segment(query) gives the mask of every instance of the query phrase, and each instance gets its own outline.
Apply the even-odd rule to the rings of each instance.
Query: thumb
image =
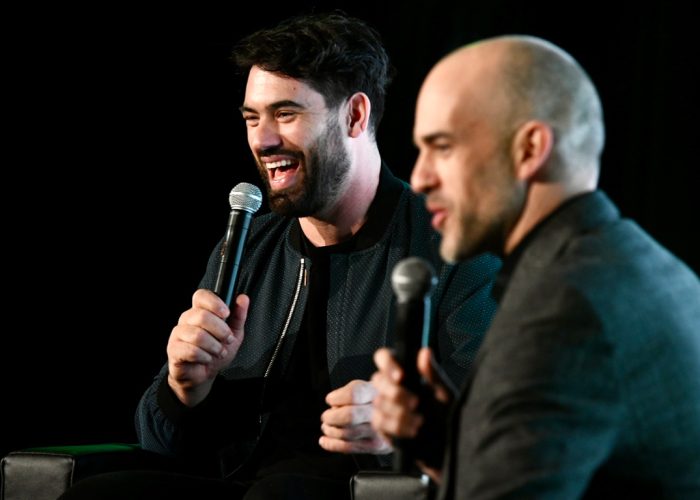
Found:
[[[417,361],[418,371],[428,383],[432,386],[434,393],[436,399],[443,403],[448,403],[451,398],[451,392],[448,388],[447,384],[443,381],[438,371],[434,365],[432,351],[429,347],[424,347],[419,350]]]
[[[229,325],[235,337],[240,338],[244,337],[244,326],[247,316],[250,300],[248,296],[244,294],[241,294],[236,297],[234,307],[231,315],[228,320]]]

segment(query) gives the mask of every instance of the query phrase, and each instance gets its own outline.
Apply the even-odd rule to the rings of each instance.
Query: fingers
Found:
[[[372,417],[371,427],[380,434],[389,438],[413,438],[417,435],[419,430],[423,423],[423,417],[419,414],[410,412],[403,409],[390,409],[384,402],[380,402],[383,406],[383,412],[376,407]]]
[[[231,361],[239,349],[244,336],[243,327],[247,316],[249,298],[243,294],[237,297],[233,313],[229,316],[230,311],[224,302],[211,291],[202,289],[193,294],[192,307],[181,315],[177,326],[172,330],[167,347],[168,361],[172,377],[176,380],[187,380],[195,385],[211,378],[220,369]],[[231,328],[227,322],[228,317],[235,330]],[[204,365],[201,370],[195,365]]]
[[[193,294],[192,301],[192,309],[203,309],[209,311],[222,319],[226,319],[230,313],[229,309],[224,301],[214,293],[212,291],[205,289],[199,289]]]
[[[220,326],[211,325],[199,326],[184,324],[180,324],[173,329],[168,346],[168,355],[189,352],[190,348],[195,348],[203,351],[214,357],[225,357],[228,353],[227,347],[235,341],[234,336],[229,333],[223,333]],[[211,360],[202,361],[185,356],[186,357],[180,358],[184,361],[192,361],[207,362]],[[224,342],[220,341],[218,337],[224,337]]]
[[[376,393],[375,389],[368,381],[358,380],[353,380],[344,386],[329,393],[326,397],[326,403],[330,406],[357,405],[370,404]]]
[[[423,417],[415,412],[418,402],[418,397],[410,392],[400,385],[402,374],[400,367],[392,357],[389,350],[384,348],[377,351],[374,356],[375,362],[379,370],[372,376],[371,382],[377,392],[373,402],[373,409],[371,421],[372,426],[380,435],[396,437],[415,437],[423,421]]]
[[[441,378],[436,368],[431,349],[426,347],[424,347],[419,351],[417,364],[419,373],[427,380],[432,387],[434,392],[435,398],[442,403],[448,403],[452,397],[451,392],[447,387]]]
[[[348,405],[337,407],[333,407],[323,412],[321,416],[321,420],[323,424],[339,427],[357,425],[370,422],[372,410],[372,405],[369,403],[362,405]]]
[[[250,300],[248,296],[244,294],[241,294],[236,297],[233,314],[228,321],[230,327],[234,335],[242,340],[243,333],[243,329],[247,316]]]
[[[187,325],[200,329],[214,337],[219,343],[230,344],[234,342],[234,335],[230,327],[225,321],[229,314],[228,308],[219,297],[207,290],[197,290],[193,296],[193,307],[182,314],[178,322],[178,326]],[[184,341],[193,341],[197,346],[196,337],[190,337],[181,339]],[[205,345],[201,345],[202,349],[207,347]],[[245,310],[247,314],[247,304]]]
[[[188,325],[178,325],[172,332],[166,349],[169,359],[177,363],[210,363],[216,355],[220,357],[226,355],[226,349],[214,337],[204,330],[200,328]]]
[[[423,417],[415,411],[419,401],[417,396],[411,393],[398,384],[383,377],[379,374],[375,374],[372,379],[377,388],[378,393],[374,400],[371,422],[373,428],[382,434],[394,437],[415,437],[423,421]]]
[[[374,361],[380,372],[384,373],[388,377],[398,383],[403,375],[403,372],[399,364],[396,362],[388,348],[379,348],[374,355]]]
[[[427,347],[424,347],[419,350],[418,354],[417,363],[418,370],[425,380],[427,380],[430,384],[434,384],[436,382],[435,378],[435,374],[432,369],[432,365],[431,361],[432,353],[431,349]]]
[[[360,424],[347,427],[341,427],[330,425],[326,423],[322,424],[321,429],[324,435],[330,438],[349,441],[366,439],[376,437],[376,432],[372,429],[368,418],[367,422]]]
[[[372,403],[376,390],[368,381],[354,380],[344,386],[328,394],[325,401],[332,407],[321,414],[321,428],[323,435],[319,441],[320,446],[329,451],[344,453],[360,453],[383,454],[391,452],[391,443],[372,429],[370,423],[373,410]]]
[[[425,462],[418,460],[417,459],[417,463],[423,472],[425,473],[438,485],[442,483],[442,470],[438,468],[428,466]]]
[[[372,413],[372,405],[349,406],[327,410],[322,416],[323,422],[321,428],[323,434],[319,440],[319,445],[328,451],[343,453],[359,453],[382,454],[390,453],[392,449],[390,441],[375,431],[370,424]]]
[[[359,440],[351,441],[333,438],[326,436],[321,436],[319,440],[319,445],[326,450],[331,452],[346,453],[384,454],[391,453],[393,449],[390,442],[385,438],[375,433],[374,437]]]
[[[237,296],[232,312],[217,295],[208,290],[200,289],[193,294],[191,307],[180,316],[178,323],[172,330],[167,346],[168,362],[168,383],[179,399],[188,406],[195,406],[205,399],[211,388],[214,379],[219,371],[230,363],[236,355],[244,337],[244,327],[250,299],[244,295]]]

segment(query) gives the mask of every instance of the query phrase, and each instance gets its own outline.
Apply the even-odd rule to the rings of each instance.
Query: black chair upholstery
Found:
[[[2,459],[0,473],[0,500],[55,500],[73,484],[87,477],[100,473],[133,469],[163,469],[172,468],[171,463],[164,457],[141,449],[138,445],[128,444],[98,444],[94,445],[54,447],[28,449],[12,452]]]
[[[37,448],[21,450],[12,452],[2,459],[0,473],[0,500],[55,500],[75,483],[85,478],[96,474],[124,470],[148,469],[153,470],[177,470],[175,463],[160,455],[143,450],[136,444],[97,444],[92,445]],[[353,500],[427,500],[429,496],[430,486],[425,477],[414,477],[387,472],[371,471],[362,471],[352,478],[349,485]]]
[[[392,472],[378,471],[361,471],[351,478],[351,494],[353,500],[426,500],[432,497],[433,487],[427,476],[415,477]]]

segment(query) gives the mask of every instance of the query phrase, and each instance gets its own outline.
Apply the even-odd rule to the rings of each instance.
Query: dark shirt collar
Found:
[[[512,252],[503,258],[503,264],[495,280],[491,295],[497,303],[500,303],[502,297],[517,265],[526,250],[536,238],[536,237],[549,222],[554,219],[570,205],[580,199],[592,193],[583,193],[567,200],[533,227],[513,250]]]

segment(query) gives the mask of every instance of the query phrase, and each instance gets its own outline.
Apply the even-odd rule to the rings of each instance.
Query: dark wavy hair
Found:
[[[246,73],[253,66],[303,81],[324,96],[326,104],[330,109],[335,108],[354,93],[360,91],[365,93],[371,102],[370,129],[375,134],[384,112],[385,94],[394,72],[378,32],[362,20],[351,17],[340,11],[329,13],[320,13],[297,16],[284,21],[275,27],[255,32],[241,40],[233,49],[232,60],[241,71]]]

